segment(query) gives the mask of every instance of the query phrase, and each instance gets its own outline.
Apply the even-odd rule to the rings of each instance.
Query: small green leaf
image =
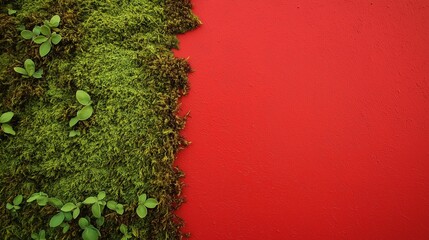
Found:
[[[70,119],[69,126],[72,127],[78,123],[79,121],[80,120],[76,117],[72,117],[74,118]]]
[[[21,30],[21,35],[23,38],[28,40],[33,38],[34,34],[32,31],[27,30],[23,30],[22,32]]]
[[[50,36],[51,34],[51,30],[49,26],[45,25],[41,26],[41,30],[40,28],[42,34],[46,36]]]
[[[27,202],[32,202],[41,196],[37,193],[33,193],[27,200]]]
[[[70,130],[69,137],[81,136],[80,135],[80,131],[76,130],[72,130],[71,132]]]
[[[122,204],[117,204],[116,208],[116,212],[121,215],[124,213],[124,208]]]
[[[105,198],[106,194],[104,191],[100,191],[102,192],[99,192],[97,196],[98,200],[103,200]]]
[[[77,112],[77,118],[80,120],[86,120],[90,118],[92,116],[93,110],[92,106],[86,106],[84,107],[80,110]]]
[[[107,207],[112,210],[116,210],[116,208],[117,202],[113,201],[108,201],[107,203]]]
[[[53,32],[51,39],[52,43],[55,45],[57,45],[62,39],[61,35],[54,33]]]
[[[63,204],[63,203],[60,199],[56,198],[48,198],[48,202],[54,206],[55,207],[60,208]]]
[[[83,202],[83,204],[93,204],[97,202],[99,200],[95,197],[90,197],[86,198]]]
[[[50,227],[54,228],[58,226],[62,223],[63,223],[63,222],[65,218],[65,216],[63,212],[59,212],[58,214],[54,215],[51,219],[49,223]]]
[[[74,209],[73,212],[73,219],[75,219],[79,216],[80,212],[80,208],[78,207]]]
[[[24,67],[26,71],[28,74],[28,76],[32,76],[35,72],[35,63],[30,59],[26,59],[24,63]]]
[[[6,123],[8,122],[13,118],[14,114],[13,112],[5,112],[7,113],[2,113],[4,114],[0,115],[0,123]]]
[[[100,204],[96,203],[92,205],[91,210],[93,214],[94,217],[96,218],[100,218],[101,216],[101,208]]]
[[[33,39],[33,43],[34,42],[37,44],[41,44],[47,41],[48,39],[47,37],[40,35],[36,37]]]
[[[20,195],[16,196],[13,200],[13,204],[16,205],[20,205],[22,203],[23,199],[23,195]]]
[[[10,203],[8,203],[7,202],[6,207],[8,210],[12,210],[14,206]]]
[[[34,78],[42,78],[43,70],[41,67],[40,69],[36,71],[33,75]]]
[[[150,198],[146,200],[144,204],[147,208],[154,208],[158,205],[158,201],[157,200],[153,198]]]
[[[45,230],[41,230],[39,233],[40,240],[43,240],[41,239],[45,240]]]
[[[120,228],[121,234],[122,232],[125,236],[128,232],[128,227],[126,225],[122,224],[121,224]]]
[[[136,211],[138,216],[141,218],[142,218],[146,217],[147,213],[147,208],[145,206],[141,205],[139,205]]]
[[[79,226],[83,229],[87,228],[89,225],[89,221],[85,218],[80,218],[78,222]]]
[[[65,204],[64,205],[61,209],[61,211],[65,212],[69,212],[75,209],[76,207],[77,206],[73,203],[69,202]]]
[[[60,16],[56,15],[55,15],[51,18],[50,22],[49,22],[52,27],[58,27],[61,19],[60,20]]]
[[[99,236],[99,234],[97,230],[93,227],[87,227],[82,234],[82,236],[83,240],[98,240]]]
[[[147,196],[146,194],[145,194],[143,194],[139,196],[139,204],[144,204],[145,200],[146,202]]]
[[[37,198],[37,202],[39,206],[46,206],[48,202],[48,197],[44,196],[40,196]]]
[[[67,233],[70,228],[70,225],[67,223],[65,223],[63,227],[63,228],[62,232],[65,233]]]
[[[91,104],[91,98],[89,94],[82,90],[77,90],[76,93],[76,98],[80,104],[84,105],[88,105]]]
[[[32,32],[36,35],[39,35],[41,31],[41,27],[40,26],[36,26],[34,27]]]
[[[20,206],[13,206],[14,210],[19,210],[20,208]]]
[[[31,236],[31,238],[35,240],[39,240],[39,235],[36,233],[32,233]]]
[[[105,218],[103,217],[99,217],[101,218],[96,219],[96,223],[98,227],[100,227],[104,224]]]
[[[16,133],[13,129],[12,126],[6,123],[3,123],[1,126],[1,128],[5,134],[6,133],[12,135],[16,135]]]
[[[27,71],[23,68],[21,67],[14,67],[14,71],[23,75],[28,75]]]
[[[12,15],[16,13],[17,11],[12,9],[8,9],[8,15]]]
[[[44,42],[44,43],[40,45],[39,49],[39,53],[41,57],[44,57],[45,56],[50,52],[51,48],[51,43],[48,41]]]
[[[71,221],[72,219],[72,213],[70,212],[66,212],[64,213],[65,219],[65,221]]]

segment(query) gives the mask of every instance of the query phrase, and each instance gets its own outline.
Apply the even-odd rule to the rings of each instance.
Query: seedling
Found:
[[[50,219],[49,226],[53,228],[55,228],[59,226],[63,226],[63,232],[65,227],[66,228],[65,233],[69,228],[70,226],[68,225],[70,224],[66,223],[72,220],[72,215],[70,212],[66,212],[60,211]]]
[[[80,212],[80,209],[81,203],[77,203],[77,204],[70,202],[68,202],[62,206],[61,211],[66,212],[72,212],[73,219],[75,219],[79,216]]]
[[[21,36],[26,40],[32,39],[33,42],[37,44],[41,44],[39,48],[39,53],[41,57],[46,56],[50,51],[52,47],[52,44],[57,45],[62,39],[61,35],[55,32],[52,32],[52,30],[56,31],[60,30],[56,27],[58,27],[60,23],[60,18],[58,15],[54,15],[50,21],[46,20],[44,21],[44,25],[40,26],[35,26],[32,31],[26,30],[21,31]]]
[[[46,240],[45,235],[45,230],[40,230],[39,233],[33,233],[31,234],[31,238],[35,240]]]
[[[16,14],[17,10],[12,9],[8,9],[8,15],[11,15]]]
[[[107,203],[107,207],[112,210],[117,212],[120,216],[121,215],[124,213],[124,209],[123,204],[120,204],[114,201],[108,201]]]
[[[20,67],[14,67],[14,71],[18,73],[22,74],[22,77],[27,78],[32,77],[37,78],[41,78],[43,73],[43,69],[41,67],[39,70],[35,71],[35,64],[31,59],[27,59],[24,63],[24,68]]]
[[[132,238],[131,232],[130,234],[128,231],[128,227],[126,225],[122,224],[121,223],[120,230],[123,235],[124,236],[120,239],[122,240],[126,240]]]
[[[101,234],[99,230],[89,223],[89,218],[80,218],[78,223],[80,227],[80,228],[84,230],[82,234],[82,236],[83,240],[98,240],[99,237],[101,237]]]
[[[145,194],[143,194],[139,196],[139,203],[136,211],[138,216],[141,218],[142,218],[146,217],[147,213],[147,208],[151,208],[152,209],[156,207],[159,204],[157,200],[153,198],[148,198],[147,200],[147,195]]]
[[[104,209],[104,207],[106,204],[106,202],[102,199],[104,199],[106,195],[104,191],[102,191],[98,193],[97,197],[89,197],[84,200],[83,204],[90,205],[92,205],[91,208],[92,213],[95,218],[101,218],[101,215]]]
[[[15,132],[10,124],[8,124],[11,120],[13,118],[14,114],[13,112],[7,112],[0,115],[0,120],[1,128],[4,133],[12,135],[16,135],[16,132]]]
[[[13,212],[17,212],[15,211],[20,209],[20,206],[18,206],[22,203],[23,199],[23,196],[21,195],[19,195],[14,198],[12,203],[7,203],[6,206],[7,209],[12,211]]]
[[[39,206],[46,206],[49,200],[48,195],[46,193],[40,192],[39,193],[35,193],[30,196],[31,197],[27,199],[27,202],[32,202],[36,200]]]
[[[89,94],[82,90],[77,90],[76,93],[76,98],[78,102],[84,107],[77,112],[77,116],[70,119],[69,126],[72,127],[76,125],[79,121],[83,121],[89,119],[92,115],[94,110],[93,110],[91,98]],[[80,136],[80,132],[75,130],[74,130],[69,133],[69,137]]]

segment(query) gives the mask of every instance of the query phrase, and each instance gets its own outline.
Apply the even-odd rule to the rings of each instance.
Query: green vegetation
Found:
[[[15,212],[20,209],[20,206],[18,206],[22,203],[23,197],[22,195],[19,195],[14,198],[12,203],[7,203],[6,206],[7,209],[12,211]]]
[[[24,63],[24,68],[20,67],[14,67],[14,71],[21,74],[23,76],[21,77],[27,78],[31,77],[36,78],[41,78],[43,73],[43,69],[41,67],[39,70],[35,71],[35,64],[31,59],[27,59]]]
[[[45,230],[40,230],[39,233],[33,233],[31,234],[31,238],[35,240],[46,240],[45,235]]]
[[[40,26],[35,26],[32,31],[28,30],[21,30],[21,36],[25,39],[29,40],[30,38],[35,44],[40,44],[39,51],[40,56],[43,57],[47,55],[50,51],[52,47],[52,44],[57,45],[62,39],[61,35],[55,32],[52,32],[52,30],[59,31],[58,27],[60,23],[60,18],[58,15],[54,15],[50,21],[46,20],[44,21],[44,25]]]
[[[0,239],[107,239],[180,239],[184,234],[179,231],[184,222],[173,213],[182,203],[181,193],[183,173],[173,163],[177,152],[188,144],[180,134],[187,118],[178,116],[179,98],[188,92],[187,76],[191,69],[185,59],[176,58],[170,49],[178,47],[178,41],[175,35],[195,28],[200,22],[192,13],[189,0],[131,0],[127,1],[99,0],[2,0],[0,4],[0,53],[0,112],[9,113],[0,121],[3,130],[0,136],[0,201],[5,204],[0,208]],[[13,70],[24,59],[29,59],[44,69],[43,78],[35,79],[32,68],[27,69],[25,63],[19,75]],[[29,198],[19,205],[19,212],[8,209],[18,194]],[[6,135],[12,127],[3,129],[4,125],[17,127],[18,133],[14,138]],[[9,15],[7,9],[17,9],[15,13]],[[76,117],[78,121],[70,126],[70,120]]]
[[[8,124],[12,119],[14,115],[14,113],[12,112],[7,112],[0,115],[0,119],[1,129],[4,133],[12,135],[16,135],[16,132],[15,132],[10,124]]]

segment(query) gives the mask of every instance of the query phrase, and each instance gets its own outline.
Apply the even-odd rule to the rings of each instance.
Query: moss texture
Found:
[[[108,198],[125,203],[126,213],[121,216],[113,214],[106,215],[106,223],[101,229],[102,239],[120,239],[119,227],[121,223],[131,226],[138,239],[179,239],[184,235],[179,231],[183,223],[173,212],[184,200],[180,197],[183,173],[173,165],[177,151],[188,144],[179,134],[187,119],[177,117],[178,99],[188,92],[187,74],[191,71],[188,63],[183,59],[175,58],[171,50],[179,44],[174,34],[186,32],[198,26],[199,20],[191,13],[191,6],[188,0],[32,0],[7,1],[1,3],[0,24],[0,112],[11,111],[15,113],[12,123],[18,135],[10,136],[0,133],[0,239],[30,239],[29,235],[42,229],[47,230],[48,239],[80,239],[81,232],[76,221],[72,222],[70,231],[64,234],[58,229],[49,228],[48,222],[56,210],[52,207],[41,208],[35,204],[24,204],[18,215],[12,214],[3,206],[19,193],[27,197],[32,193],[41,191],[65,201],[75,198],[80,201],[101,191],[106,191]],[[52,52],[44,58],[38,56],[38,46],[20,37],[18,27],[23,24],[29,30],[55,14],[61,15],[60,33],[63,37],[62,42],[53,48]],[[70,138],[68,122],[76,113],[79,107],[74,94],[79,88],[91,94],[95,111],[90,120],[78,122],[77,128],[83,133],[80,137]],[[45,71],[42,79],[23,78],[12,70],[14,66],[21,66],[26,58],[30,58]],[[143,193],[158,199],[161,204],[141,220],[134,212],[137,202],[137,195]],[[17,15],[7,16],[7,7],[18,10]],[[87,210],[82,215],[91,215]]]

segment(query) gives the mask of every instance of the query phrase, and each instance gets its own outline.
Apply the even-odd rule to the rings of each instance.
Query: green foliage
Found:
[[[121,240],[125,240],[130,239],[132,238],[132,234],[128,232],[128,227],[126,225],[122,224],[121,224],[120,228],[120,232],[124,235],[121,238]]]
[[[90,224],[89,218],[80,218],[78,223],[81,229],[83,229],[82,236],[83,240],[98,240],[101,235],[100,231],[97,228]]]
[[[123,204],[118,203],[114,201],[108,201],[107,204],[107,206],[109,209],[114,211],[121,215],[124,213],[124,208]]]
[[[35,240],[46,240],[45,235],[45,230],[40,230],[39,233],[33,233],[31,234],[31,238]]]
[[[16,18],[7,16],[0,22],[2,35],[6,41],[0,38],[2,52],[0,62],[0,97],[3,101],[3,109],[12,109],[19,114],[19,133],[17,137],[7,138],[1,136],[0,159],[0,202],[11,201],[8,197],[16,195],[18,190],[25,196],[41,191],[73,203],[73,198],[83,201],[85,195],[96,189],[105,189],[108,196],[114,196],[118,202],[127,204],[121,217],[115,211],[103,214],[105,218],[102,231],[103,239],[121,239],[118,227],[121,223],[127,224],[132,235],[139,239],[181,239],[180,227],[182,223],[174,214],[174,210],[184,201],[180,198],[182,173],[173,163],[177,151],[185,146],[186,142],[178,133],[184,126],[185,119],[176,116],[179,98],[187,87],[187,74],[190,69],[185,60],[175,58],[170,49],[179,43],[166,21],[176,22],[165,13],[172,1],[132,0],[128,1],[74,0],[19,0],[14,5],[19,11]],[[0,212],[0,236],[6,239],[29,239],[32,232],[37,232],[47,226],[54,215],[58,214],[48,198],[47,206],[41,210],[35,203],[24,207],[19,211],[19,218],[13,217],[4,206]],[[61,16],[61,32],[50,26],[51,32],[59,32],[64,39],[49,51],[55,50],[55,59],[51,53],[41,59],[38,52],[40,45],[29,41],[20,41],[21,37],[15,32],[20,23],[28,29],[40,24],[42,19],[47,19],[56,13]],[[96,101],[96,117],[80,122],[76,129],[83,134],[79,137],[69,138],[63,133],[69,129],[65,123],[83,106],[76,108],[70,94],[78,89],[88,90]],[[76,220],[83,216],[91,215],[91,224],[97,227],[103,221],[93,218],[90,212],[92,205],[82,205],[80,216],[70,222],[64,221],[57,227],[48,231],[49,239],[75,239],[85,231],[77,228]],[[46,70],[40,82],[14,74],[10,77],[10,71],[18,61],[31,57]],[[136,195],[143,192],[163,200],[161,204],[142,220],[135,216]],[[40,26],[35,29],[36,35],[45,37]],[[68,224],[69,228],[64,236],[61,230]],[[177,0],[175,5],[181,4],[182,0]]]
[[[14,114],[13,112],[7,112],[0,115],[0,119],[1,129],[4,133],[12,135],[16,135],[16,132],[15,132],[10,124],[8,124],[11,120],[13,118]]]
[[[153,198],[147,198],[147,195],[145,194],[141,194],[143,195],[139,195],[139,197],[138,206],[136,210],[137,214],[140,218],[145,218],[147,214],[147,208],[154,208],[159,204],[157,200]]]
[[[31,195],[27,200],[28,203],[32,202],[36,200],[37,204],[40,206],[46,206],[48,204],[49,198],[47,194],[43,192],[39,192]]]
[[[15,212],[20,209],[20,206],[18,206],[22,203],[23,197],[22,195],[20,195],[16,196],[13,200],[12,203],[7,203],[6,206],[7,209],[12,211]]]
[[[21,77],[27,78],[31,77],[36,78],[41,78],[43,73],[43,69],[41,68],[36,71],[35,70],[35,64],[31,59],[27,59],[24,63],[24,68],[20,67],[14,67],[14,71],[21,74],[23,76]]]
[[[106,204],[106,202],[102,199],[104,199],[106,195],[104,191],[100,191],[96,197],[90,197],[86,198],[83,202],[83,204],[90,205],[91,205],[91,209],[92,213],[95,218],[101,218],[102,213]]]
[[[69,126],[72,127],[76,125],[79,121],[83,121],[89,119],[92,115],[94,110],[92,106],[91,105],[92,103],[91,98],[89,94],[82,90],[77,90],[76,93],[76,99],[77,99],[79,103],[83,105],[83,108],[78,111],[76,117],[73,117],[69,122]],[[69,137],[71,137],[80,136],[80,132],[78,131],[73,130],[69,132]]]
[[[47,55],[51,51],[52,45],[57,45],[62,39],[61,35],[56,32],[52,32],[52,30],[59,31],[58,27],[60,23],[60,18],[58,15],[54,15],[49,21],[47,20],[44,21],[44,25],[40,26],[35,26],[32,31],[28,30],[22,30],[21,35],[23,38],[28,40],[32,39],[33,43],[40,44],[39,51],[40,56],[43,57]]]
[[[12,15],[16,14],[17,11],[12,9],[8,9],[8,15]]]

